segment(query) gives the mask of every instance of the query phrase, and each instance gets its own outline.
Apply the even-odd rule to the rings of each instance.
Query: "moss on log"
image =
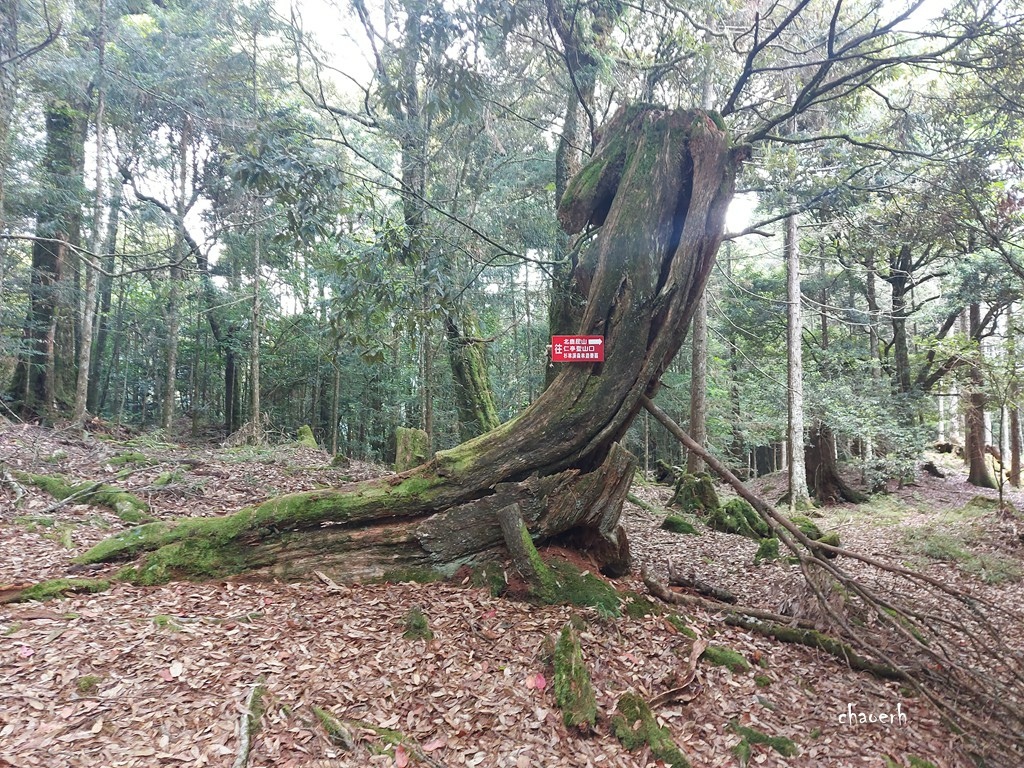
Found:
[[[739,535],[758,540],[771,537],[771,532],[766,522],[747,501],[736,497],[710,513],[706,518],[708,526],[720,532]]]
[[[75,503],[98,505],[112,510],[121,520],[131,523],[138,523],[152,520],[148,505],[135,495],[104,483],[88,481],[80,482],[59,474],[49,475],[15,472],[15,477],[23,483],[40,488],[59,500],[69,500]]]
[[[620,697],[616,705],[616,713],[612,718],[611,724],[614,734],[627,750],[633,751],[644,746],[650,747],[652,757],[667,764],[672,768],[690,768],[690,763],[674,741],[667,729],[660,726],[646,701],[635,693],[626,693]]]
[[[554,690],[557,703],[563,714],[563,721],[567,728],[576,729],[586,732],[591,731],[596,723],[597,711],[595,693],[582,654],[581,646],[573,628],[567,624],[563,629],[555,648],[554,661]]]
[[[11,603],[33,601],[44,601],[73,594],[87,594],[107,591],[111,585],[111,581],[100,579],[76,578],[63,578],[44,581],[3,595],[0,599],[0,603]]]

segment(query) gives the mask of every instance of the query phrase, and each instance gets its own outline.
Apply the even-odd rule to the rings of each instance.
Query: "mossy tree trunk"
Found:
[[[467,440],[496,428],[500,423],[488,375],[485,353],[485,340],[478,338],[477,327],[471,318],[463,319],[461,331],[454,318],[450,316],[444,320],[449,349],[449,357],[455,383],[455,394],[459,417],[459,432],[461,440]]]
[[[558,216],[568,232],[578,232],[588,225],[602,225],[574,271],[575,290],[588,297],[577,332],[606,337],[605,363],[566,365],[544,393],[516,419],[394,477],[339,488],[285,496],[220,520],[189,520],[175,525],[157,524],[100,544],[85,560],[128,558],[149,551],[138,564],[142,579],[178,575],[216,575],[253,569],[294,578],[314,569],[328,570],[337,578],[365,578],[408,567],[450,570],[472,558],[504,551],[497,511],[516,503],[531,534],[538,541],[559,537],[590,552],[606,572],[622,572],[629,562],[628,542],[618,520],[636,463],[618,444],[680,347],[721,241],[726,208],[732,195],[734,173],[743,151],[731,148],[719,120],[707,113],[636,105],[618,114],[605,129],[605,141],[567,189]]]

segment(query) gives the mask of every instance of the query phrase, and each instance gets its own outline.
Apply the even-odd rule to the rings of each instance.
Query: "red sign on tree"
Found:
[[[593,363],[604,361],[604,338],[600,336],[552,336],[551,343],[551,362],[570,362]]]

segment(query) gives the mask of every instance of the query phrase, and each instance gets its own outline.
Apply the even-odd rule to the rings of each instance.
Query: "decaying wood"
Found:
[[[682,573],[676,569],[672,561],[668,561],[668,582],[670,586],[677,586],[695,590],[699,593],[721,602],[732,604],[736,603],[737,599],[731,592],[698,579],[693,571],[688,575]]]
[[[259,679],[252,687],[243,712],[240,717],[239,726],[239,742],[233,768],[246,768],[249,764],[252,742],[252,736],[258,728],[259,708],[259,700],[264,691],[264,681]]]
[[[506,547],[514,565],[519,572],[530,585],[533,592],[539,594],[544,590],[545,582],[549,580],[549,575],[544,571],[545,567],[538,557],[538,553],[532,541],[518,504],[511,504],[499,510],[497,516]]]
[[[19,484],[10,472],[5,464],[0,461],[0,487],[5,487],[10,488],[14,495],[14,500],[10,508],[13,509],[20,503],[26,492],[23,486]]]

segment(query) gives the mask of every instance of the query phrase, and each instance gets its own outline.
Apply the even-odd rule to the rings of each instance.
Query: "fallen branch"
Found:
[[[738,600],[731,592],[698,579],[693,571],[687,576],[674,569],[673,563],[669,560],[668,567],[668,582],[670,586],[677,586],[695,590],[701,594],[724,603],[735,604]]]
[[[11,508],[17,507],[26,492],[24,488],[13,476],[7,468],[6,464],[0,463],[0,487],[9,487],[14,494],[14,501]]]
[[[239,745],[235,760],[232,768],[247,768],[251,751],[251,739],[258,729],[262,711],[261,699],[266,690],[262,676],[253,686],[240,719],[239,726]]]

